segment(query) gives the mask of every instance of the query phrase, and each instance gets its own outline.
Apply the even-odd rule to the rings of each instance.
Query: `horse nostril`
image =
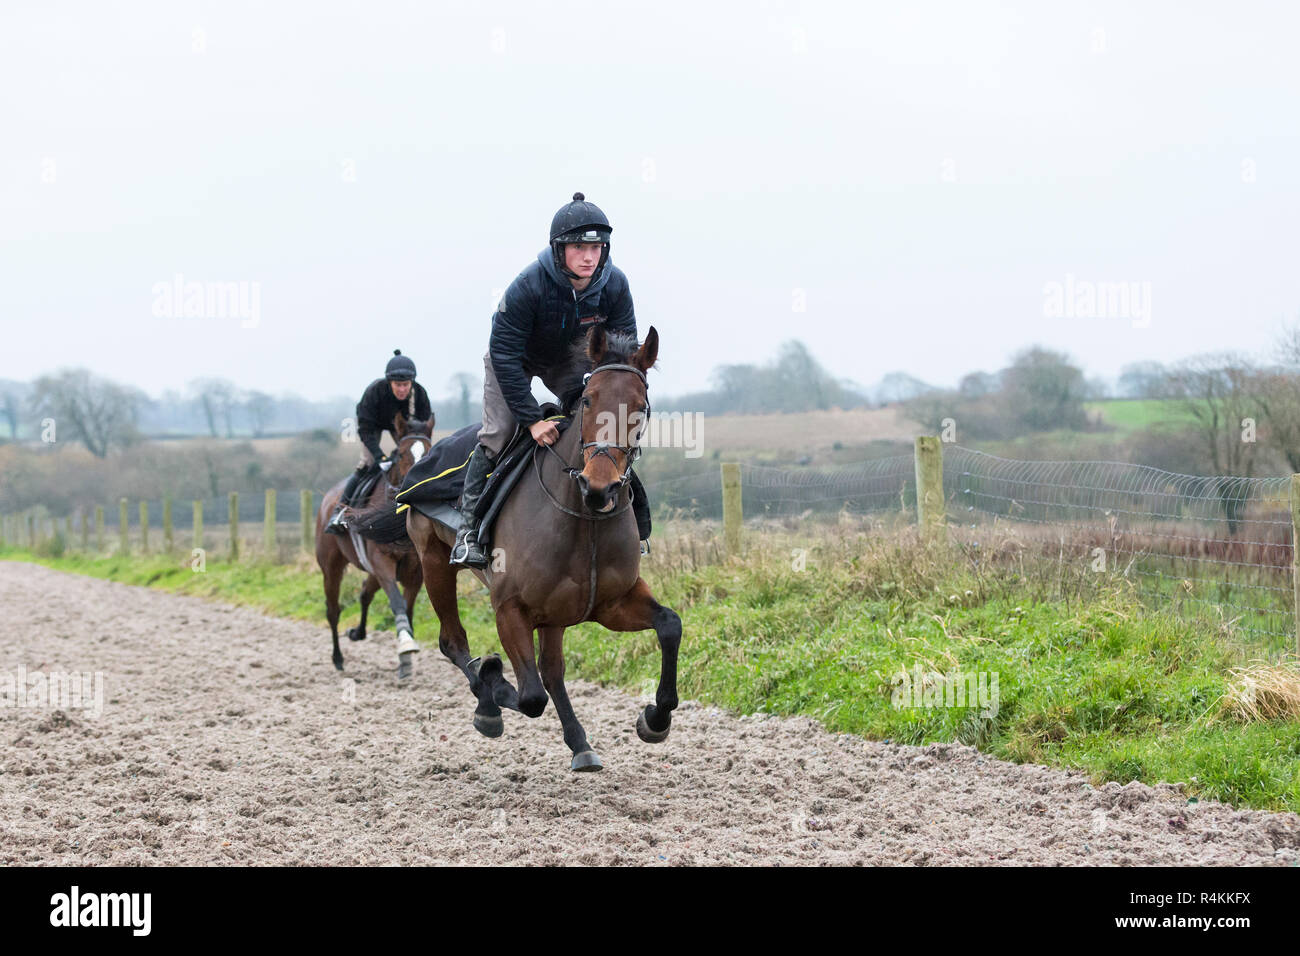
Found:
[[[580,474],[577,478],[577,482],[579,486],[580,491],[584,496],[588,494],[589,490],[589,479],[584,475]]]

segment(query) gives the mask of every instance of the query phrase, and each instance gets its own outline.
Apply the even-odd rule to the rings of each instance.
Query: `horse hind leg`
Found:
[[[494,686],[504,681],[502,661],[498,655],[493,654],[483,658],[475,658],[467,663],[467,672],[478,701],[472,721],[475,729],[485,736],[491,738],[499,738],[504,732],[504,722],[501,715],[501,709],[495,699]]]
[[[352,641],[360,641],[366,639],[366,624],[370,605],[374,595],[379,589],[379,580],[372,574],[367,576],[362,589],[359,600],[360,608],[360,621],[357,627],[351,628],[347,631],[347,638]]]
[[[475,726],[490,736],[499,736],[503,729],[500,714],[500,707],[518,710],[518,695],[514,687],[505,679],[500,659],[493,655],[483,658],[472,658],[465,629],[460,617],[456,589],[456,579],[459,568],[448,563],[450,554],[447,545],[433,533],[430,520],[414,511],[408,519],[408,533],[415,545],[419,555],[425,590],[439,622],[439,646],[441,653],[464,673],[478,704]],[[494,658],[496,664],[488,664]]]
[[[319,561],[323,575],[327,622],[330,626],[332,637],[332,662],[337,671],[344,670],[344,661],[339,642],[338,624],[340,615],[339,596],[341,583],[347,562],[325,558]]]

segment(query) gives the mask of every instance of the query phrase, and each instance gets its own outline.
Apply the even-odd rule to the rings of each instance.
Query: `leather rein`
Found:
[[[623,451],[627,463],[618,480],[620,490],[630,482],[632,466],[642,453],[639,443],[620,445],[609,442],[592,441],[581,444],[579,453],[584,456],[582,468],[575,468],[569,465],[551,445],[538,445],[538,449],[545,449],[558,461],[563,472],[569,479],[575,480],[581,475],[583,468],[598,456],[603,455],[617,466],[612,450]],[[631,504],[631,489],[626,503],[608,512],[575,511],[562,504],[550,491],[543,480],[538,462],[538,455],[535,450],[533,458],[535,476],[547,497],[554,506],[568,515],[590,521],[605,520],[623,513]],[[577,427],[581,436],[586,406],[580,401],[586,395],[586,383],[597,373],[607,371],[620,371],[633,373],[640,379],[646,391],[646,404],[642,414],[642,428],[648,419],[651,407],[648,397],[648,383],[645,373],[635,366],[619,363],[613,363],[597,367],[584,376],[584,389],[580,396]],[[588,458],[587,449],[594,449]]]

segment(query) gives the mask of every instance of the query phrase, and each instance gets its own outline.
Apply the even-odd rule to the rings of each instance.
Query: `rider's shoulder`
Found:
[[[611,262],[605,266],[609,271],[609,277],[606,283],[606,287],[612,292],[626,291],[629,285],[627,277],[624,271]]]
[[[520,271],[509,287],[508,292],[511,296],[526,295],[532,297],[539,295],[547,279],[545,272],[540,262],[535,259]]]

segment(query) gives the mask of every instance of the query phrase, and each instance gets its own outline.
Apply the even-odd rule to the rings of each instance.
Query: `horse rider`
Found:
[[[560,399],[582,387],[591,362],[572,358],[572,345],[599,322],[610,332],[637,335],[633,302],[626,275],[609,260],[612,228],[605,214],[579,192],[552,217],[548,247],[523,269],[506,290],[494,314],[485,368],[482,421],[476,448],[469,459],[459,509],[463,521],[451,553],[450,563],[482,569],[489,561],[477,539],[477,523],[473,515],[489,472],[518,427],[525,428],[539,445],[552,445],[560,435],[555,423],[546,421],[530,389],[535,376]],[[638,499],[637,508],[647,507]]]
[[[346,530],[340,521],[344,507],[353,503],[352,499],[363,480],[384,469],[385,459],[380,444],[381,435],[387,430],[394,442],[397,438],[390,432],[396,415],[400,412],[409,420],[428,420],[432,412],[426,389],[416,381],[416,367],[413,361],[398,349],[388,361],[384,378],[377,379],[368,385],[356,407],[356,421],[358,436],[362,446],[359,462],[343,491],[339,505],[325,530],[329,533],[343,534]]]

